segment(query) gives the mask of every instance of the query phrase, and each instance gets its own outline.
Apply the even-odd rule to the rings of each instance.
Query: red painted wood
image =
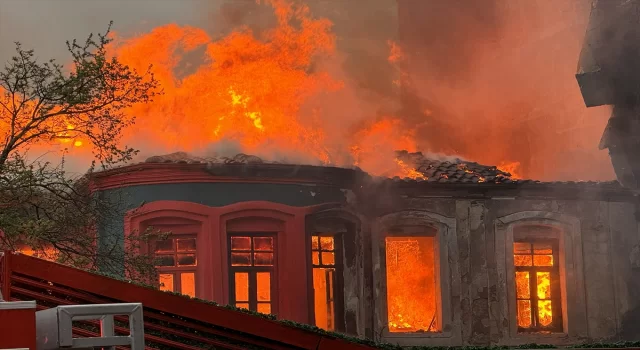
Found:
[[[36,309],[34,305],[34,308],[24,309],[0,309],[0,349],[23,348],[27,348],[32,350],[36,350],[36,320],[35,315]]]
[[[2,276],[0,276],[0,280],[2,283],[1,289],[2,295],[3,300],[10,300],[11,298],[10,285],[9,281],[12,274],[11,269],[11,259],[12,253],[5,252],[3,256],[0,258],[0,262],[1,266],[0,271],[2,271]]]
[[[279,293],[277,303],[274,308],[279,312],[277,317],[303,323],[311,323],[312,317],[307,303],[312,293],[307,282],[308,276],[307,260],[305,218],[316,211],[338,205],[333,203],[307,207],[294,207],[266,201],[253,201],[237,203],[221,207],[211,207],[195,203],[180,201],[154,201],[127,213],[125,219],[125,235],[129,235],[136,231],[141,232],[159,222],[165,225],[172,223],[169,218],[175,219],[175,223],[190,224],[197,223],[201,228],[198,234],[198,289],[196,294],[199,298],[211,300],[225,305],[229,303],[228,246],[228,232],[278,232],[276,278]]]

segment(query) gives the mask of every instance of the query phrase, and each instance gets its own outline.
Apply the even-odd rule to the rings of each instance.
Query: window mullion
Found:
[[[531,306],[532,328],[539,328],[538,315],[538,305],[537,300],[538,302],[537,291],[537,272],[536,268],[532,267],[529,273],[530,294]],[[533,255],[532,258],[533,261]]]

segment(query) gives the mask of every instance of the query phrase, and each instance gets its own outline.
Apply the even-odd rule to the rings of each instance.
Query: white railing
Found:
[[[132,350],[145,350],[144,337],[143,308],[141,303],[121,303],[119,304],[98,304],[61,306],[36,312],[37,350],[53,350],[61,348],[75,349],[100,347],[114,350],[116,346],[130,346]],[[80,338],[74,338],[72,333],[73,321],[82,321],[86,320],[100,320],[100,337]],[[128,316],[130,334],[126,336],[116,336],[114,330],[114,316]]]

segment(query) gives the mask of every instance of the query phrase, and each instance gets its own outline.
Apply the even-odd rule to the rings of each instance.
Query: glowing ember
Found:
[[[400,167],[400,171],[398,175],[396,175],[402,178],[420,179],[427,180],[427,178],[424,174],[409,166],[404,162],[402,160],[396,159],[395,160],[396,164]]]
[[[440,331],[440,325],[437,315],[435,261],[435,239],[431,237],[386,237],[386,265],[387,287],[388,326],[390,332],[415,332]]]

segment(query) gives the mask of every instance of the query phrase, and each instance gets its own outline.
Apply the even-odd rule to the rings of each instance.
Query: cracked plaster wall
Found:
[[[450,291],[454,322],[459,324],[460,339],[464,345],[513,344],[523,342],[509,337],[509,324],[502,312],[507,303],[499,292],[500,284],[500,273],[496,259],[496,236],[495,223],[497,218],[521,212],[536,212],[543,215],[554,213],[577,219],[582,245],[585,317],[569,317],[568,322],[581,322],[577,328],[585,330],[567,336],[536,339],[538,343],[578,343],[588,340],[618,340],[624,337],[638,339],[637,331],[625,331],[624,319],[627,323],[640,320],[639,299],[638,274],[632,268],[632,251],[638,240],[638,227],[633,203],[593,201],[557,200],[470,200],[405,198],[386,199],[385,203],[374,208],[369,207],[363,220],[371,222],[371,231],[376,231],[375,218],[395,212],[418,209],[455,219],[456,250],[450,252],[449,261],[454,260],[459,274],[460,283]],[[368,319],[366,335],[378,334],[374,320]],[[421,344],[436,345],[443,344],[440,340],[424,338]],[[416,344],[415,336],[410,342],[395,338],[399,344]],[[380,282],[376,288],[372,284],[375,296]],[[363,230],[368,230],[370,226],[363,226]],[[365,317],[376,318],[369,313]]]

